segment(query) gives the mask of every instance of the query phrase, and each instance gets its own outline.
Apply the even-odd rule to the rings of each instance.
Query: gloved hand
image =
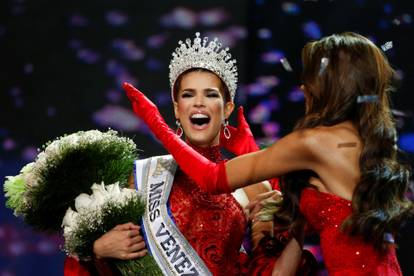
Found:
[[[229,130],[231,135],[228,140],[224,135],[224,131],[221,132],[220,137],[220,145],[227,150],[232,153],[236,155],[240,155],[260,150],[256,144],[252,133],[248,124],[244,116],[243,107],[238,107],[238,124],[237,128],[229,125],[227,127]]]
[[[131,101],[134,113],[145,122],[152,132],[163,145],[172,155],[182,170],[203,190],[212,193],[227,193],[232,191],[228,185],[227,178],[223,161],[217,164],[209,160],[197,152],[178,137],[167,125],[155,105],[142,93],[129,83],[124,83],[123,87],[126,92],[129,99]]]

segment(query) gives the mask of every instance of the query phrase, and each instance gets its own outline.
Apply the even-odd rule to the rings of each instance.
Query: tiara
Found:
[[[202,68],[211,71],[221,78],[227,87],[233,102],[237,85],[238,75],[237,71],[236,60],[231,58],[231,54],[228,52],[230,48],[221,49],[222,44],[218,40],[218,38],[214,38],[212,41],[208,42],[208,37],[204,37],[202,42],[199,31],[197,32],[192,45],[191,43],[191,39],[187,38],[184,44],[180,39],[179,43],[180,46],[176,48],[172,55],[173,57],[169,66],[170,71],[169,76],[171,89],[172,89],[175,81],[179,75],[188,70],[194,68]]]

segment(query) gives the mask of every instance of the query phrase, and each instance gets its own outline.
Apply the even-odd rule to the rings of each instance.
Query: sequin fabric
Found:
[[[211,195],[200,190],[194,182],[186,175],[182,171],[178,169],[175,176],[169,202],[173,217],[179,229],[199,255],[214,275],[240,275],[239,250],[242,243],[247,224],[243,211],[241,207],[231,194]],[[201,148],[194,148],[201,154],[212,161],[217,162],[222,160],[222,156],[218,146],[217,147]]]
[[[402,275],[396,256],[395,249],[391,247],[386,253],[381,254],[374,250],[373,246],[356,237],[351,237],[341,232],[340,227],[341,223],[352,213],[351,201],[344,199],[332,194],[322,192],[309,188],[305,188],[301,195],[300,205],[301,211],[307,219],[308,224],[318,232],[320,236],[320,242],[325,264],[329,274],[337,276],[342,275]]]

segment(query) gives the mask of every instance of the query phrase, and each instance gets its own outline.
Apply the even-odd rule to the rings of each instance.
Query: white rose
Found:
[[[78,215],[78,213],[73,211],[70,207],[69,207],[66,212],[64,218],[63,218],[61,226],[64,227],[69,227],[69,228],[73,226],[76,222]]]
[[[92,196],[91,194],[92,203],[91,201],[91,206],[93,206],[93,208],[97,207],[101,205],[105,202],[105,199],[109,197],[107,192],[103,183],[101,185],[95,184],[93,184],[91,188],[93,192]]]
[[[119,182],[116,182],[116,183],[106,186],[106,189],[108,193],[109,193],[111,197],[115,197],[120,196],[118,195],[122,192],[121,191],[119,187]]]
[[[91,197],[88,194],[82,193],[76,197],[75,202],[75,207],[78,212],[85,212],[90,208],[92,201]]]

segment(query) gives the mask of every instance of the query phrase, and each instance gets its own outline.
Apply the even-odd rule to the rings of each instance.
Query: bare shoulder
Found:
[[[292,137],[296,142],[300,144],[303,150],[306,151],[316,159],[325,159],[328,157],[338,157],[337,154],[341,155],[345,152],[353,152],[356,154],[360,151],[362,144],[359,134],[355,127],[349,121],[331,126],[322,126],[309,129],[299,130],[292,133]]]

